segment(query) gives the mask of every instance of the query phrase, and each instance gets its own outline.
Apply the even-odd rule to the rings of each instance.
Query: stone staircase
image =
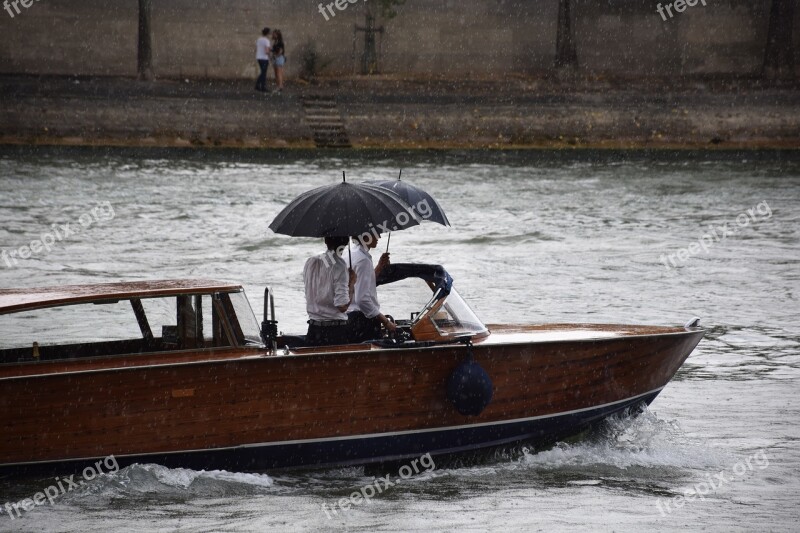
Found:
[[[351,144],[335,99],[331,97],[318,95],[303,95],[302,100],[306,121],[313,134],[315,145],[319,148],[352,148]]]

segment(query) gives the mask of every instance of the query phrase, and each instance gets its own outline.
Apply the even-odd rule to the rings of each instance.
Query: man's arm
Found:
[[[382,254],[379,260],[378,264],[375,268],[375,272],[376,278],[380,276],[381,272],[388,266],[390,265],[390,255],[387,251],[386,253]]]
[[[354,274],[348,274],[353,271],[342,262],[337,262],[330,267],[334,269],[332,278],[333,288],[333,304],[341,313],[346,311],[352,301],[355,278]]]
[[[364,269],[367,282],[372,285],[364,289],[365,298],[358,303],[363,313],[369,318],[376,318],[390,331],[396,331],[395,324],[380,312],[380,305],[375,296],[376,288],[375,286],[377,274],[389,264],[389,260],[388,253],[382,255],[378,265],[373,273],[371,268],[369,268],[367,263],[363,262],[357,264]],[[375,277],[369,276],[376,273]]]
[[[397,329],[395,323],[390,320],[384,315],[380,312],[377,316],[377,317],[382,323],[387,330],[393,332]]]
[[[347,290],[345,291],[343,296],[337,295],[334,303],[340,312],[346,312],[350,305],[354,296],[355,285],[357,277],[353,269],[349,268],[346,270],[348,278],[347,285]],[[347,303],[341,305],[337,305],[337,302],[343,302],[345,297],[347,299]],[[344,283],[337,282],[337,287],[341,287]]]

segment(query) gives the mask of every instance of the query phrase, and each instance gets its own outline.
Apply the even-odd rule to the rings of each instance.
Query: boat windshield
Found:
[[[427,286],[425,293],[426,303],[421,309],[415,305],[409,321],[401,320],[397,321],[398,327],[410,329],[411,337],[416,341],[449,342],[458,337],[484,337],[488,335],[488,330],[463,299],[453,285],[453,279],[441,265],[401,263],[393,264],[382,270],[376,281],[387,294],[395,296],[394,300],[401,304],[406,303],[404,307],[397,306],[392,310],[399,308],[401,317],[408,309],[407,305],[413,302],[418,302],[416,287],[423,288],[416,280],[422,280]],[[415,280],[410,287],[404,280]]]
[[[439,306],[439,290],[436,291],[418,318],[419,322],[428,318],[442,337],[451,337],[473,335],[486,333],[488,330],[460,295],[454,286],[448,295],[444,297],[444,302]]]

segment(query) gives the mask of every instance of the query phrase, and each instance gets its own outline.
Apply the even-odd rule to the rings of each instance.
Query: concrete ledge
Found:
[[[142,84],[123,78],[70,78],[0,77],[0,90],[5,104],[0,111],[0,144],[24,144],[268,148],[313,146],[311,131],[306,122],[301,97],[310,94],[335,97],[353,146],[367,148],[525,148],[581,147],[602,148],[800,148],[800,91],[795,87],[765,87],[755,80],[729,80],[724,82],[684,81],[668,84],[648,82],[573,81],[569,83],[535,80],[471,81],[445,80],[329,79],[315,85],[292,85],[281,95],[264,95],[255,92],[248,81],[163,81]]]

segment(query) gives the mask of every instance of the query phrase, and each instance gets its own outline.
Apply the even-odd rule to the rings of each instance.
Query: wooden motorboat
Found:
[[[359,464],[456,453],[524,441],[540,444],[571,436],[609,416],[654,400],[702,338],[704,330],[693,323],[684,327],[578,324],[484,326],[438,267],[419,275],[431,289],[431,297],[410,319],[398,321],[400,337],[356,345],[307,347],[301,337],[278,334],[273,310],[260,326],[240,285],[204,280],[157,281],[0,290],[0,470],[22,470],[84,465],[113,454],[120,464],[147,462],[201,469],[220,468],[243,471],[310,465]],[[267,294],[264,308],[271,308],[272,294]]]

